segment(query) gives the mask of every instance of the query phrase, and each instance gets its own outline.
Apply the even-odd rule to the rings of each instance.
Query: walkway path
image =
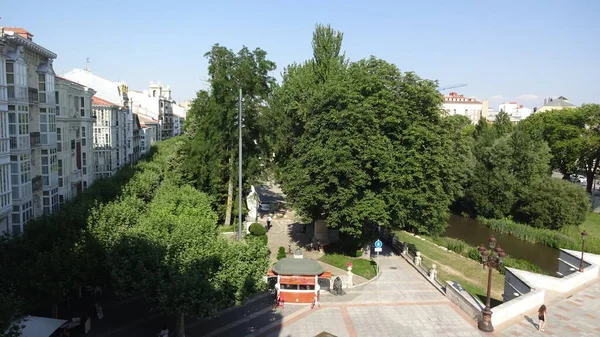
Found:
[[[315,336],[324,331],[340,337],[347,336],[482,336],[472,320],[467,317],[400,257],[380,258],[381,276],[367,285],[347,290],[347,294],[339,297],[332,296],[322,297],[321,308],[304,308],[289,314],[282,312],[282,319],[247,336],[267,336],[271,337],[282,336]]]
[[[564,297],[554,303],[550,302],[546,304],[548,308],[548,320],[545,330],[544,335],[557,336],[576,336],[581,337],[590,336],[600,336],[600,281],[596,281],[596,283],[570,296]],[[529,336],[536,332],[538,322],[537,315],[535,311],[524,316],[520,322],[500,330],[496,335],[505,336]]]

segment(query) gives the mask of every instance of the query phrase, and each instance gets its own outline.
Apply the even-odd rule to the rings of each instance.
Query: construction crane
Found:
[[[439,91],[451,89],[467,86],[469,84],[463,83],[459,83],[461,84],[452,85],[444,87],[442,87],[438,88]]]

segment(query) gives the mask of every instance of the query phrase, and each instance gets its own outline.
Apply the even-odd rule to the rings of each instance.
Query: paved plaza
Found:
[[[417,336],[484,336],[476,327],[474,322],[467,317],[400,257],[387,257],[380,259],[382,273],[380,277],[368,284],[347,290],[347,294],[343,296],[323,296],[320,308],[304,308],[288,316],[284,314],[280,322],[274,322],[271,327],[267,326],[248,336],[291,337],[311,337],[325,331],[336,336]]]
[[[550,302],[546,304],[548,308],[548,321],[545,327],[544,335],[557,336],[576,336],[580,337],[593,336],[600,336],[600,282],[596,281],[594,284],[570,296],[565,296],[554,303]],[[538,322],[537,315],[535,311],[524,316],[521,321],[497,332],[498,336],[529,336],[533,333],[543,334],[536,331]]]

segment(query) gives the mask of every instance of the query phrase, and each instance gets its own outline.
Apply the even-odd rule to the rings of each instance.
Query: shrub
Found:
[[[417,247],[413,244],[412,243],[408,243],[407,245],[408,251],[411,255],[415,256],[417,251],[418,251]]]
[[[258,223],[254,223],[250,225],[249,230],[250,233],[255,236],[262,236],[266,234],[266,230],[262,224]]]
[[[264,244],[265,246],[268,245],[268,236],[266,235],[262,235],[256,236],[251,234],[247,236],[248,239],[253,240],[258,240]]]
[[[362,249],[359,249],[355,251],[355,257],[362,257]]]
[[[582,224],[590,210],[590,200],[585,191],[578,186],[564,180],[553,178],[547,178],[533,182],[524,192],[521,200],[517,204],[514,214],[515,220],[540,228],[559,229],[565,226],[576,226]]]
[[[286,254],[285,247],[281,246],[280,246],[278,250],[277,257],[278,260],[285,258],[286,258],[287,255]]]

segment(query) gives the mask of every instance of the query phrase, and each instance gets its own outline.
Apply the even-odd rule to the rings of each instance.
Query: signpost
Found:
[[[382,250],[382,248],[383,244],[381,240],[378,239],[378,240],[374,243],[375,251],[377,254],[376,260],[377,262],[377,275],[379,272],[379,262],[378,260],[379,254]]]

